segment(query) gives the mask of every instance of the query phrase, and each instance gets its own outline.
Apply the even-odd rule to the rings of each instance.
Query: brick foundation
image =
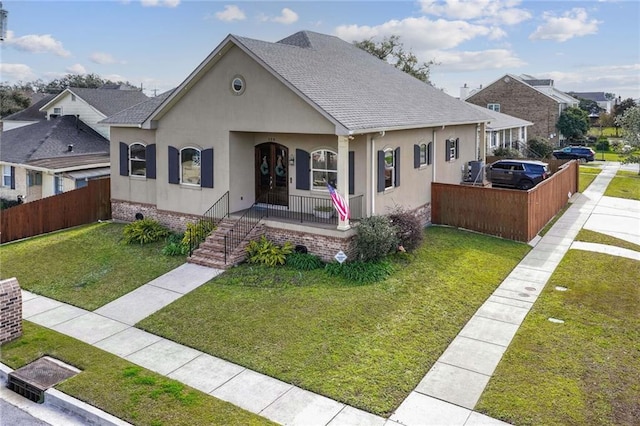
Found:
[[[0,344],[16,339],[22,335],[22,302],[20,286],[16,278],[12,278],[0,281]]]
[[[307,231],[287,229],[270,223],[264,227],[266,237],[277,244],[281,245],[288,241],[296,245],[302,245],[308,248],[308,252],[318,256],[325,262],[330,262],[335,261],[334,257],[341,249],[348,257],[348,259],[355,259],[355,233],[352,231],[347,231],[343,233],[339,231],[332,231],[331,234],[335,234],[339,232],[344,236],[326,235],[321,235],[322,229],[315,229]]]
[[[141,213],[146,218],[154,219],[163,225],[174,231],[181,232],[185,232],[187,223],[197,222],[201,216],[163,210],[159,210],[155,205],[151,204],[136,203],[111,199],[112,219],[127,222],[133,222],[137,213]]]

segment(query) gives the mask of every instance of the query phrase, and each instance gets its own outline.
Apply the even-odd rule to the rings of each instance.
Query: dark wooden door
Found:
[[[288,149],[285,147],[276,143],[270,142],[255,146],[255,196],[256,202],[288,206]]]

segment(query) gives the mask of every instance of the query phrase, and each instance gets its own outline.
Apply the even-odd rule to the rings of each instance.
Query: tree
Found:
[[[631,146],[631,149],[623,149],[622,154],[624,157],[623,164],[639,164],[638,174],[640,175],[640,153],[638,149],[640,146],[640,107],[634,106],[627,109],[622,116],[616,118],[616,121],[622,130],[623,136],[626,143]]]
[[[578,98],[579,100],[579,108],[585,111],[586,112],[590,115],[597,115],[604,110],[595,101],[582,98]]]
[[[581,109],[576,107],[569,107],[562,112],[557,122],[556,127],[563,136],[567,137],[571,141],[582,138],[587,132],[590,126],[589,123],[588,113]]]
[[[405,51],[398,35],[392,35],[383,39],[382,42],[376,43],[371,39],[354,42],[354,45],[383,60],[393,65],[397,68],[430,85],[430,67],[437,64],[433,61],[419,63],[417,58],[411,51],[407,52]]]
[[[527,143],[527,155],[533,158],[538,158],[542,159],[550,157],[554,149],[553,145],[551,143],[547,138],[540,137],[530,139]]]
[[[4,117],[27,108],[31,102],[30,98],[21,90],[17,89],[5,84],[0,84],[0,117]]]
[[[627,109],[637,106],[635,101],[631,98],[624,99],[620,102],[615,104],[613,110],[613,114],[615,118],[616,136],[618,136],[618,132],[620,127],[617,120],[620,117],[622,117]]]

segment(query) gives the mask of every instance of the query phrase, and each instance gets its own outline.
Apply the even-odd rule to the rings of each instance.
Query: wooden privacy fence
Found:
[[[526,242],[531,241],[544,226],[567,204],[570,195],[578,191],[579,162],[571,161],[562,165],[550,178],[528,191],[479,187],[438,183],[432,183],[432,223],[463,228],[508,239]]]
[[[88,181],[88,186],[13,207],[0,212],[0,242],[3,243],[46,233],[75,226],[94,222],[100,220],[106,220],[111,218],[110,190],[110,178]]]

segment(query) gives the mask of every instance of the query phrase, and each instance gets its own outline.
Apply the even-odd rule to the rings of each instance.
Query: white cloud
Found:
[[[281,12],[281,15],[273,18],[272,21],[275,22],[283,24],[290,24],[295,23],[298,19],[298,14],[292,10],[288,8],[283,8]]]
[[[433,51],[428,53],[436,58],[439,65],[434,68],[440,71],[462,72],[486,70],[513,68],[519,67],[527,65],[525,61],[516,56],[510,50],[502,49],[492,49],[481,51]]]
[[[506,34],[501,30],[484,26],[471,24],[464,21],[450,21],[439,19],[434,21],[424,17],[415,18],[411,17],[400,20],[391,20],[377,26],[344,25],[336,28],[335,35],[349,42],[372,38],[379,39],[393,35],[399,35],[406,49],[421,50],[446,49],[453,48],[466,41],[482,36],[486,36],[493,39],[502,37]]]
[[[534,33],[528,37],[532,40],[554,40],[560,42],[564,42],[574,37],[584,36],[597,33],[600,22],[594,19],[589,20],[586,10],[582,8],[573,8],[572,10],[564,12],[561,16],[557,16],[552,12],[546,12],[543,14],[544,24],[538,26]]]
[[[531,18],[531,13],[524,9],[515,7],[522,2],[519,0],[421,0],[420,3],[422,12],[426,14],[454,19],[471,20],[479,20],[489,23],[515,25]]]
[[[245,20],[246,16],[244,12],[236,5],[225,5],[224,10],[216,13],[215,15],[217,19],[228,22]]]
[[[13,31],[7,31],[7,36],[5,40],[6,44],[13,47],[18,50],[33,53],[52,53],[58,56],[65,57],[70,56],[70,52],[64,49],[63,45],[60,41],[56,40],[49,34],[41,35],[32,34],[19,37],[16,38]]]
[[[79,75],[86,74],[87,72],[86,68],[80,64],[75,64],[71,66],[66,68],[66,72],[73,74],[77,74]]]
[[[145,7],[168,7],[172,8],[176,7],[180,4],[180,0],[140,0],[142,6]]]
[[[35,74],[31,68],[27,65],[23,64],[14,64],[0,63],[0,75],[2,75],[2,81],[29,81],[35,79]]]
[[[118,62],[111,54],[103,52],[94,52],[89,57],[92,62],[99,64],[113,64]]]

